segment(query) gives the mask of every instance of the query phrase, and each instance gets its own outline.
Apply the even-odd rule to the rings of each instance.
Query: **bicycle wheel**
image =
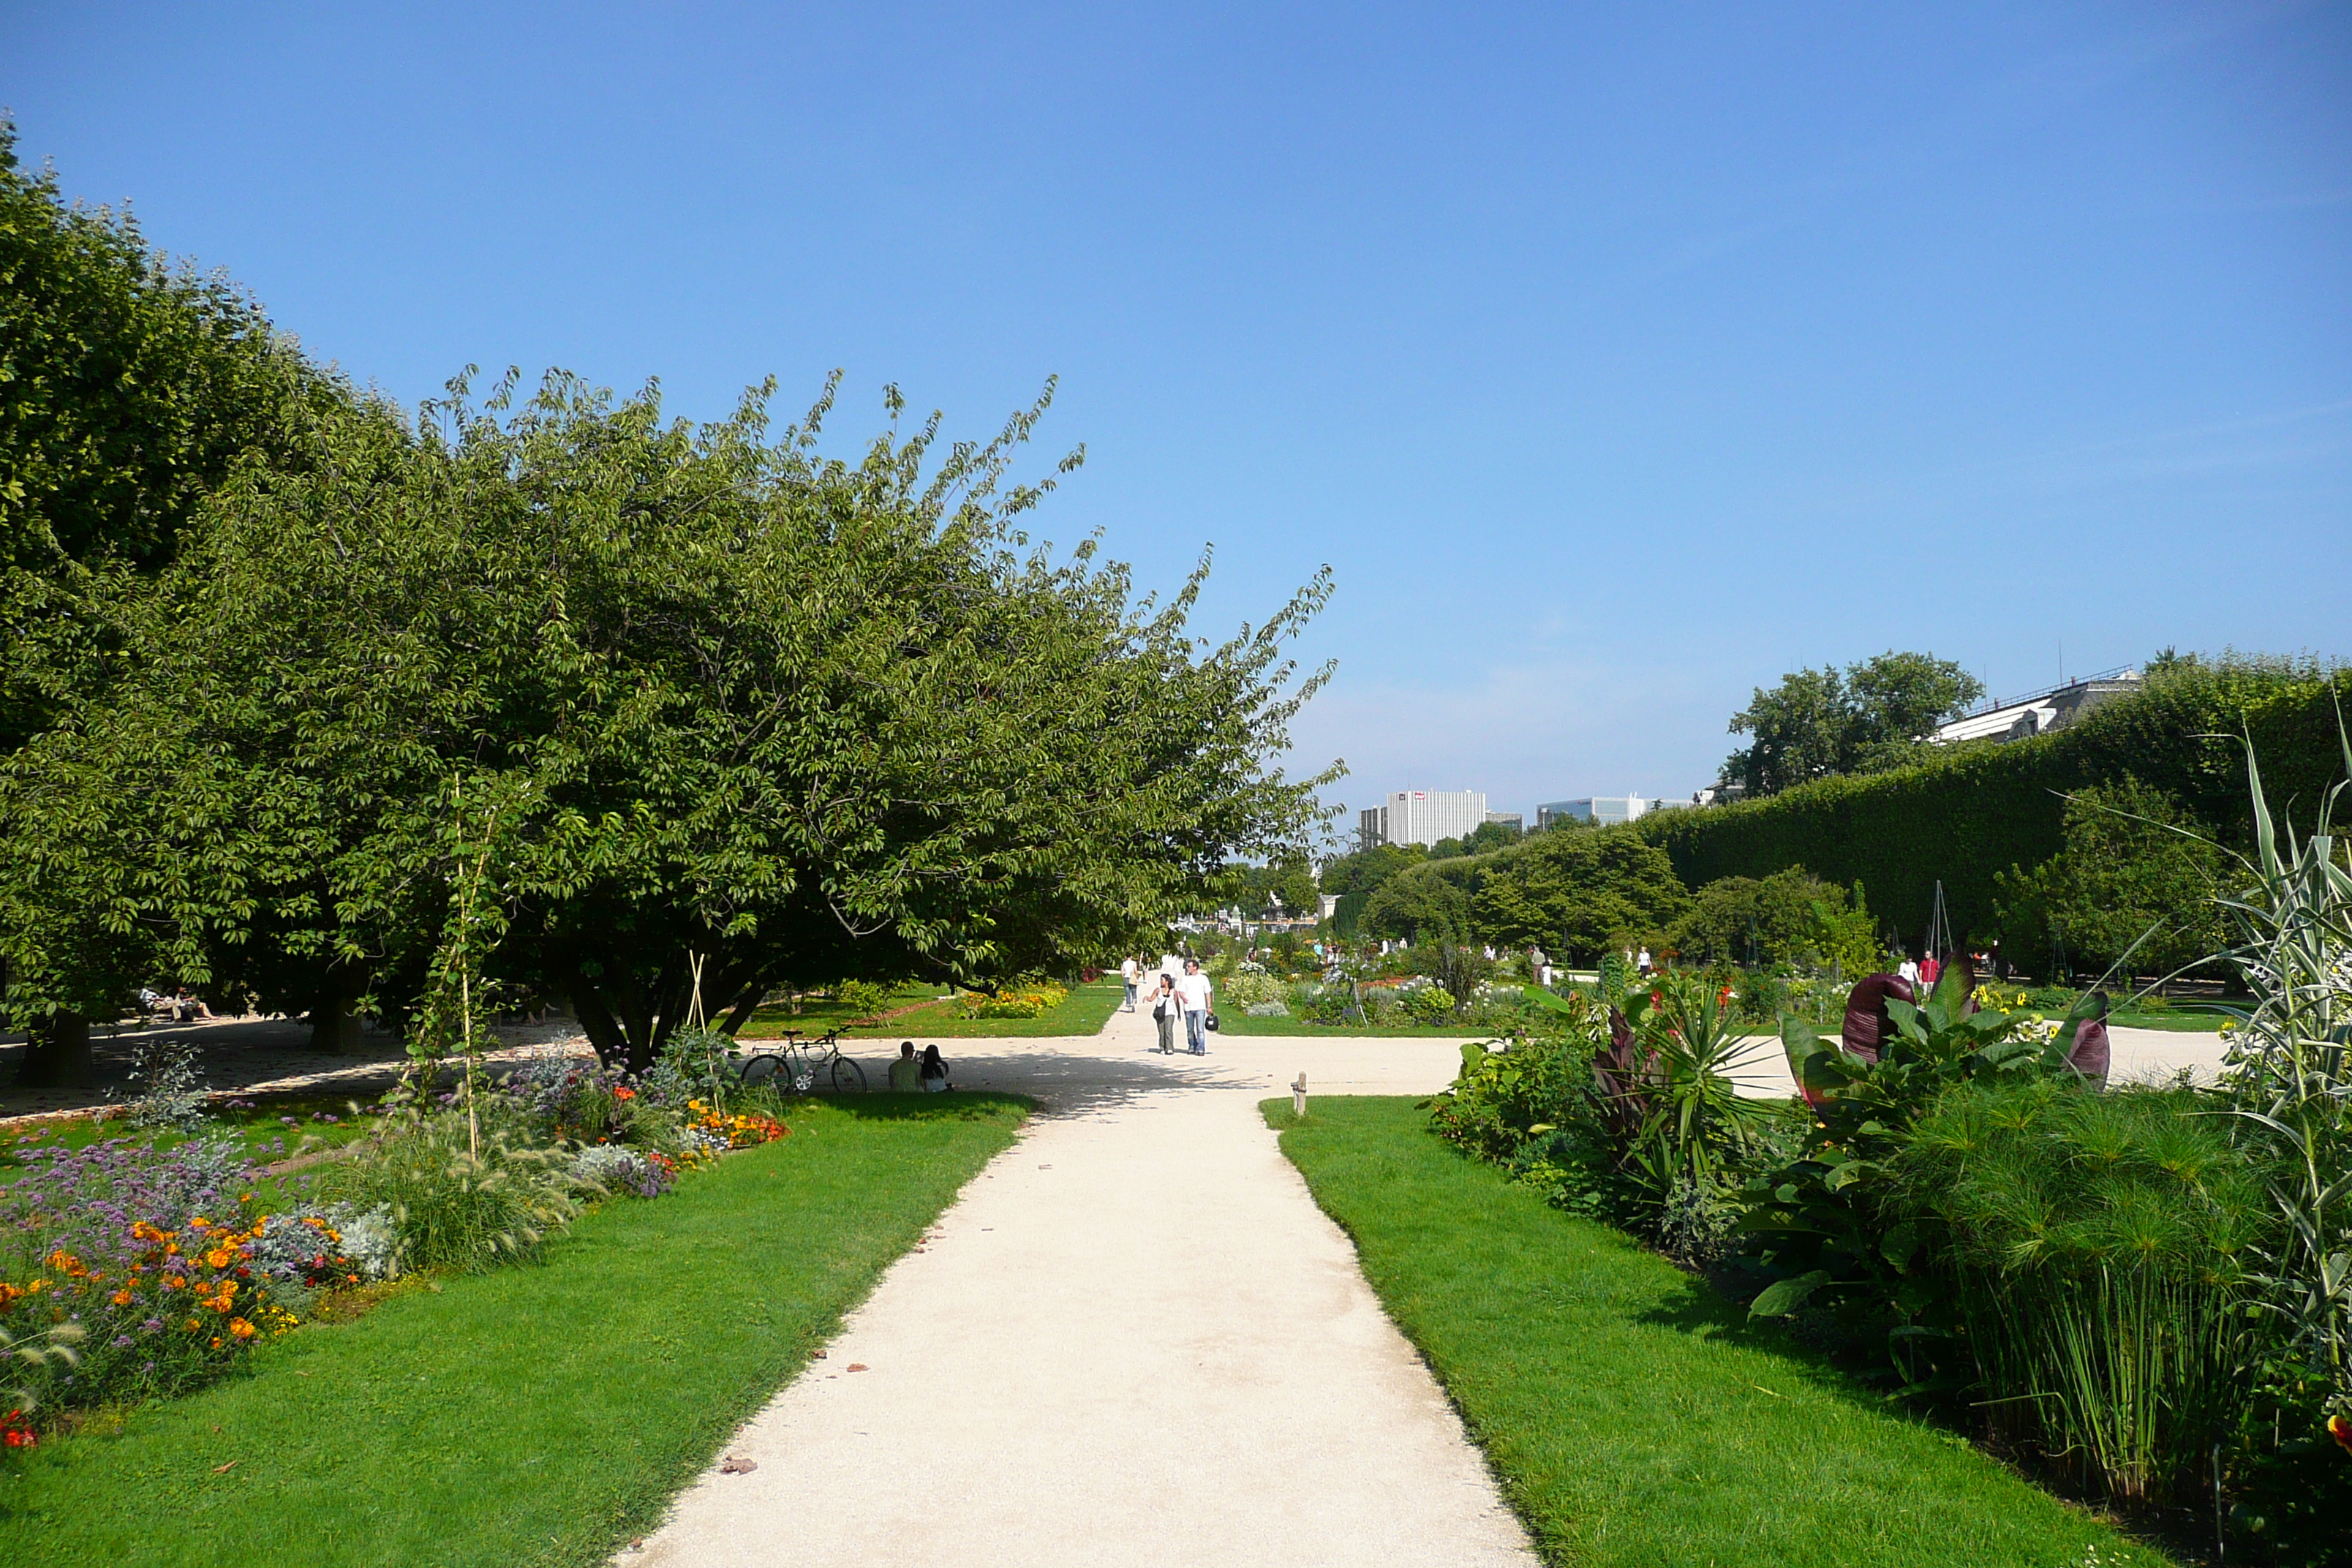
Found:
[[[743,1063],[739,1077],[739,1082],[746,1087],[772,1080],[782,1068],[782,1058],[772,1054],[762,1054],[751,1058]]]
[[[836,1092],[862,1092],[866,1088],[866,1077],[859,1064],[847,1057],[836,1057],[832,1064],[831,1075],[833,1087]]]

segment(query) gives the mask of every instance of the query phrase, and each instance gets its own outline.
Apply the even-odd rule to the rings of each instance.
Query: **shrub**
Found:
[[[1244,965],[1215,981],[1216,997],[1219,1004],[1246,1011],[1255,1005],[1278,1001],[1287,989],[1283,983],[1263,970]]]
[[[866,980],[851,980],[841,983],[835,990],[835,999],[850,1018],[863,1020],[877,1017],[887,1008],[892,994],[891,987]]]
[[[960,993],[955,1012],[961,1017],[977,1019],[991,1018],[1019,1019],[1038,1017],[1066,999],[1067,988],[1049,982],[1031,979],[1012,984],[994,993],[970,991]]]
[[[642,1151],[614,1144],[594,1144],[581,1150],[573,1156],[571,1171],[574,1178],[605,1192],[654,1198],[668,1191],[676,1177],[677,1163],[656,1152]]]
[[[495,1115],[477,1137],[461,1110],[394,1114],[378,1135],[354,1146],[351,1157],[327,1169],[323,1189],[361,1209],[385,1209],[396,1238],[393,1262],[401,1269],[444,1268],[478,1270],[534,1252],[548,1234],[567,1225],[578,1213],[582,1184],[571,1173],[571,1157],[561,1149],[535,1140],[519,1118]]]
[[[1433,985],[1414,987],[1403,995],[1402,1009],[1414,1022],[1426,1025],[1438,1025],[1450,1021],[1456,1009],[1455,998],[1444,989]]]
[[[1885,1330],[1896,1370],[1918,1385],[1952,1374],[1957,1317],[1924,1235],[1891,1200],[1894,1166],[1909,1129],[1948,1089],[1982,1076],[2077,1077],[2068,1058],[2074,1031],[2062,1027],[2046,1038],[2027,1019],[1974,1009],[1966,966],[1953,963],[1923,1005],[1891,999],[1885,1006],[1891,1025],[1871,1056],[1824,1042],[1799,1019],[1785,1019],[1782,1033],[1793,1076],[1814,1108],[1815,1122],[1799,1156],[1770,1171],[1752,1173],[1746,1184],[1749,1247],[1779,1279],[1750,1304],[1756,1316],[1784,1316],[1818,1296],[1814,1305],[1833,1307],[1843,1331],[1858,1339]]]
[[[196,1044],[189,1037],[149,1035],[137,1041],[127,1078],[137,1092],[124,1105],[124,1115],[132,1127],[194,1132],[205,1123],[208,1095],[203,1083]]]
[[[1693,888],[1731,876],[1759,878],[1800,865],[1840,885],[1864,882],[1880,913],[1907,930],[1925,926],[1939,879],[1959,931],[1990,936],[1998,927],[1996,878],[2014,867],[2038,867],[2063,848],[2064,795],[2130,776],[2169,796],[2209,836],[2226,845],[2251,845],[2253,828],[2241,762],[2226,736],[2246,733],[2278,765],[2271,779],[2272,801],[2316,801],[2337,773],[2336,703],[2352,691],[2352,675],[2273,660],[2238,659],[2217,662],[2181,661],[2150,673],[2141,692],[2098,707],[2069,729],[2009,744],[1957,748],[1893,773],[1825,779],[1761,800],[1698,811],[1657,813],[1596,836],[1639,837],[1664,848],[1678,875]]]
[[[1953,1281],[1988,1419],[2116,1500],[2172,1503],[2206,1490],[2213,1446],[2230,1439],[2243,1401],[2236,1373],[2248,1350],[2247,1263],[2256,1243],[2274,1227],[2261,1180],[2206,1099],[2192,1091],[2095,1091],[2057,1079],[1982,1079],[1950,1089],[1911,1128],[1896,1163],[1895,1207],[1939,1229],[1938,1271]]]

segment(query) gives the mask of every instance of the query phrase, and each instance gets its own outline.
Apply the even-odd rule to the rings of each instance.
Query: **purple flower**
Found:
[[[163,1327],[162,1321],[152,1317],[144,1321],[142,1327],[143,1331],[150,1333],[161,1331]]]
[[[128,1347],[133,1343],[131,1337],[126,1334],[118,1334],[112,1342],[114,1348],[123,1348]]]

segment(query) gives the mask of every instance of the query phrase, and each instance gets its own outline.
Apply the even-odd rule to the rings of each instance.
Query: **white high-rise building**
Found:
[[[1632,821],[1660,806],[1662,803],[1642,797],[1591,797],[1543,804],[1538,807],[1538,826],[1546,829],[1557,822],[1571,821],[1592,822],[1601,825],[1620,824]]]
[[[1360,811],[1360,847],[1383,844],[1432,846],[1444,838],[1464,839],[1487,821],[1487,797],[1482,791],[1433,792],[1391,792],[1381,805]]]

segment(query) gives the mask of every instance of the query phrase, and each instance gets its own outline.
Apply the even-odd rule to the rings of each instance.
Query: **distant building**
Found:
[[[1514,830],[1523,830],[1524,823],[1523,814],[1489,811],[1486,815],[1485,820],[1486,824],[1505,826]]]
[[[1359,847],[1368,848],[1382,844],[1431,846],[1444,838],[1465,839],[1489,817],[1484,792],[1458,791],[1454,792],[1396,792],[1387,795],[1382,805],[1360,811]]]
[[[2143,679],[2135,668],[2126,667],[2021,697],[2006,700],[1940,726],[1930,738],[1939,743],[1988,739],[2002,742],[2022,739],[2071,725],[2097,705],[2139,690]]]
[[[1718,780],[1717,783],[1694,793],[1690,804],[1696,807],[1706,807],[1738,803],[1747,797],[1747,787],[1743,780]]]
[[[1538,829],[1548,829],[1557,824],[1570,822],[1588,822],[1604,826],[1633,821],[1660,805],[1659,802],[1636,796],[1622,797],[1591,797],[1544,804],[1538,807]]]

